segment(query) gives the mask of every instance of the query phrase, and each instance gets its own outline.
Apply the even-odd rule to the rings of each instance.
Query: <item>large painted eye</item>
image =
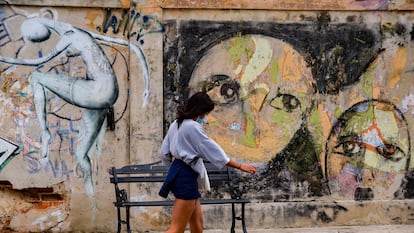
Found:
[[[354,141],[345,141],[335,146],[335,153],[341,154],[347,157],[353,157],[361,155],[364,152],[365,148],[360,144]]]
[[[360,143],[359,137],[354,135],[355,136],[343,136],[339,138],[339,142],[334,148],[333,153],[340,154],[347,157],[358,157],[364,153],[365,152],[365,148],[361,142]]]
[[[239,92],[240,86],[238,82],[234,80],[232,80],[229,76],[225,75],[213,75],[205,81],[202,86],[202,90],[208,92],[211,98],[216,104],[221,105],[227,105],[235,103],[239,101]]]
[[[288,94],[279,93],[271,100],[270,105],[271,106],[276,109],[283,110],[287,112],[291,112],[299,108],[300,107],[300,103],[299,99],[292,95]]]
[[[388,144],[388,143],[381,146],[377,146],[376,149],[377,153],[384,157],[385,158],[390,160],[396,162],[402,159],[405,155],[403,151],[397,146],[393,144]]]

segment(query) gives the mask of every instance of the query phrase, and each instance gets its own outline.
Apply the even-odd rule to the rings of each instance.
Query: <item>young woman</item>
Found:
[[[219,168],[226,166],[232,167],[251,174],[255,174],[257,168],[252,165],[239,163],[229,158],[221,147],[213,140],[208,137],[204,131],[201,124],[204,122],[207,116],[214,108],[214,103],[206,93],[199,92],[190,97],[183,109],[178,111],[178,118],[171,125],[166,136],[163,141],[160,153],[161,159],[166,163],[171,164],[167,178],[162,187],[159,194],[163,197],[167,197],[170,191],[174,194],[175,198],[172,214],[172,218],[170,227],[165,233],[183,233],[188,222],[189,223],[191,233],[201,233],[203,230],[203,222],[200,201],[201,194],[198,189],[199,185],[204,186],[198,183],[198,178],[208,179],[205,175],[205,168],[202,160],[207,160]]]

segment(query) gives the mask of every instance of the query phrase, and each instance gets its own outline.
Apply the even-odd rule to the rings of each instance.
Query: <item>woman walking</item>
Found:
[[[208,137],[204,131],[201,124],[205,122],[207,116],[214,108],[214,103],[206,93],[202,92],[198,92],[191,96],[184,107],[178,111],[178,118],[171,124],[162,144],[160,155],[164,163],[171,164],[167,177],[159,193],[163,197],[167,197],[170,191],[174,194],[175,198],[172,214],[171,224],[166,233],[183,233],[188,222],[190,224],[190,233],[201,233],[203,230],[203,222],[200,201],[201,194],[197,188],[202,187],[209,189],[209,184],[203,160],[207,160],[220,169],[225,166],[236,168],[253,175],[256,171],[256,167],[250,164],[243,164],[229,158],[221,147],[213,140]]]

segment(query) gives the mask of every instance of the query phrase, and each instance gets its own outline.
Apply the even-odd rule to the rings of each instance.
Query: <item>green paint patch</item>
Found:
[[[220,122],[218,121],[211,121],[213,122],[208,122],[208,124],[213,126],[218,127],[220,126]]]
[[[243,56],[245,56],[248,58],[252,57],[252,56],[254,52],[250,47],[249,49],[249,44],[250,38],[248,37],[237,37],[233,39],[232,39],[230,43],[231,45],[227,47],[227,50],[230,55],[230,60],[233,62],[240,62]]]
[[[253,117],[249,114],[246,113],[245,115],[246,123],[246,128],[245,137],[241,137],[240,139],[241,143],[249,147],[256,147],[256,142],[254,133],[255,127],[255,125]]]
[[[362,87],[368,99],[373,97],[373,74],[371,73],[367,73],[363,75],[363,83]]]
[[[336,108],[334,111],[334,116],[337,120],[341,115],[342,113],[342,111],[340,108]]]
[[[309,119],[309,124],[312,128],[315,133],[317,133],[317,135],[313,135],[315,139],[315,140],[318,144],[318,148],[320,148],[322,144],[323,133],[321,117],[318,110],[316,108],[311,111]]]
[[[271,116],[271,118],[279,127],[283,128],[285,132],[289,132],[290,130],[292,119],[292,114],[287,112],[281,111],[274,111]],[[287,134],[284,134],[280,136],[285,140],[290,140],[291,135]]]
[[[270,70],[269,70],[272,82],[275,83],[279,82],[278,81],[278,77],[277,79],[279,72],[279,66],[278,59],[274,59],[273,63],[270,67]]]
[[[368,109],[364,112],[355,112],[351,119],[350,118],[344,129],[345,136],[346,135],[351,135],[355,132],[358,133],[365,129],[370,125],[372,124],[373,120],[375,117],[374,109],[372,104],[369,104],[369,105]]]
[[[376,60],[371,66],[363,76],[363,83],[362,87],[364,91],[366,94],[367,98],[373,98],[373,78],[374,74],[373,73],[374,69],[378,66],[378,62]]]

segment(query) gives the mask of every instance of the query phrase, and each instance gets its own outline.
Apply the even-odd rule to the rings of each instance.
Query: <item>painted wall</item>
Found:
[[[110,167],[155,161],[163,135],[174,118],[176,109],[188,96],[197,91],[207,91],[217,104],[205,127],[208,134],[220,143],[232,159],[257,164],[258,173],[252,177],[240,174],[235,181],[236,194],[253,199],[247,207],[248,228],[299,227],[326,225],[413,224],[414,164],[411,153],[414,108],[413,79],[414,42],[413,4],[405,1],[323,1],[312,3],[293,1],[264,1],[254,4],[249,1],[89,1],[56,2],[16,0],[0,2],[0,100],[2,107],[0,119],[0,228],[4,231],[57,232],[80,231],[108,232],[116,230],[116,212],[113,206],[114,193],[106,170]],[[136,232],[167,229],[171,208],[133,208],[133,228]],[[229,206],[203,206],[206,228],[228,229],[229,225]],[[125,187],[131,190],[131,200],[157,199],[158,186],[132,185]],[[203,196],[218,197],[228,194],[222,184],[213,184],[213,190]]]

